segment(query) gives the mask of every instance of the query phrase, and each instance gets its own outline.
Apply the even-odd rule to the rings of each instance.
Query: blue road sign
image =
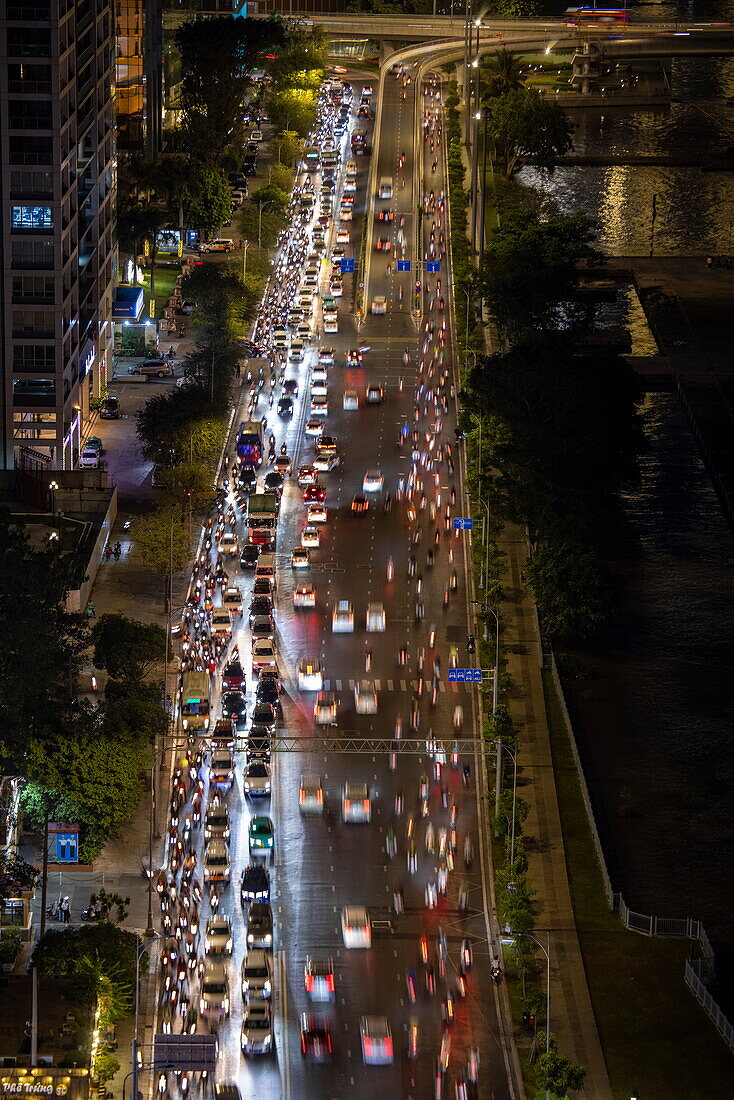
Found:
[[[453,520],[453,524],[454,530],[473,530],[473,519],[469,517],[455,517]]]
[[[411,261],[407,260],[397,260],[397,272],[409,272],[411,269]]]
[[[429,273],[440,273],[441,269],[441,261],[426,261],[426,271]]]
[[[340,263],[341,273],[354,273],[355,269],[355,259],[342,257]]]
[[[457,668],[448,670],[448,682],[459,682],[482,683],[482,669],[463,669]]]

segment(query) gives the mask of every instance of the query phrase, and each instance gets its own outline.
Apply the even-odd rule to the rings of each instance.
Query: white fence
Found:
[[[546,654],[566,727],[575,763],[581,791],[609,906],[618,913],[627,928],[645,935],[689,938],[699,943],[703,958],[698,960],[686,960],[684,979],[687,985],[713,1022],[718,1032],[734,1052],[734,1027],[713,998],[705,983],[714,975],[715,959],[713,949],[702,923],[694,918],[667,918],[639,913],[630,909],[619,892],[615,892],[611,883],[585,777],[554,655],[551,651]]]

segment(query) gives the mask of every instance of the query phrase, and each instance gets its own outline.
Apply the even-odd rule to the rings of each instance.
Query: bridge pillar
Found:
[[[380,39],[380,46],[379,61],[381,65],[393,54],[396,52],[396,48],[394,44],[383,39]]]
[[[600,77],[601,53],[597,44],[587,40],[582,43],[581,49],[576,51],[573,58],[573,69],[571,82],[579,86],[581,94],[587,95],[598,90]]]

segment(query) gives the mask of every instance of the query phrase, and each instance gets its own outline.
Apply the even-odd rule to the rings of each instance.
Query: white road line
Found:
[[[281,1049],[278,1058],[281,1081],[282,1096],[283,1100],[290,1100],[291,1089],[287,1004],[287,977],[284,949],[279,949],[277,956],[278,988],[278,1012],[280,1023],[280,1045]]]

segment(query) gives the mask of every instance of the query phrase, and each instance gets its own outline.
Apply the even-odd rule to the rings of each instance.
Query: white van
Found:
[[[211,241],[200,244],[199,251],[203,253],[216,252],[224,252],[229,253],[235,249],[234,240],[217,238]]]

